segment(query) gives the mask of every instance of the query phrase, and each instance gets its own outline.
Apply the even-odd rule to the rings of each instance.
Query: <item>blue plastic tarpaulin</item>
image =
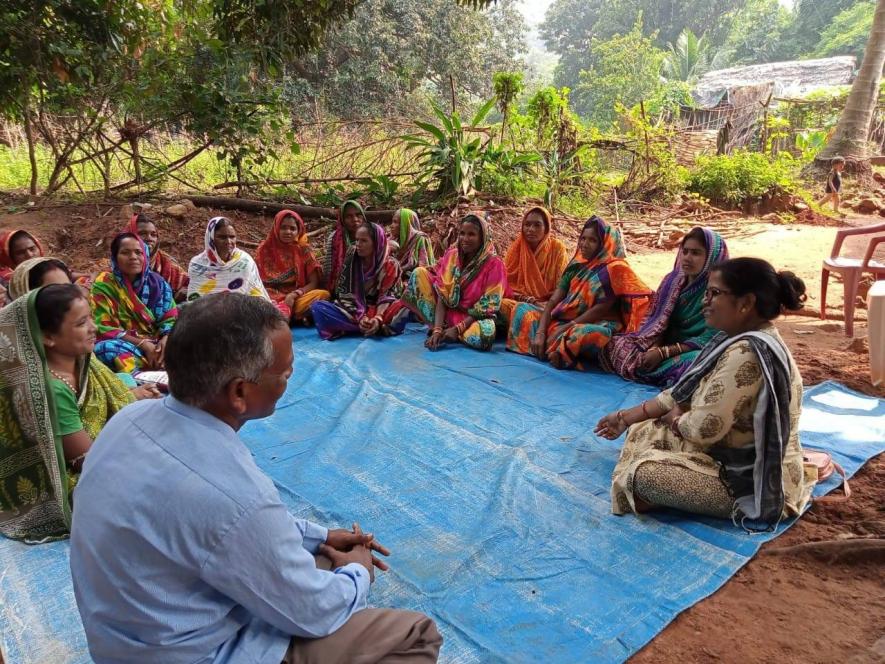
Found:
[[[458,346],[432,353],[423,349],[423,332],[414,325],[402,337],[379,340],[345,339],[324,343],[310,330],[296,330],[296,370],[274,416],[246,425],[241,433],[261,468],[273,478],[292,513],[324,524],[349,527],[356,520],[393,551],[390,573],[379,574],[371,595],[372,604],[425,611],[436,620],[445,638],[441,660],[447,662],[615,662],[625,660],[660,632],[677,614],[717,590],[775,534],[750,536],[728,522],[660,511],[641,518],[610,515],[609,482],[622,442],[597,439],[591,431],[602,414],[655,394],[653,389],[599,373],[560,372],[538,361],[496,349],[484,354]],[[7,662],[89,662],[69,577],[66,542],[31,547],[3,539],[0,544],[0,634]],[[825,382],[806,391],[801,427],[803,445],[829,450],[850,474],[885,448],[885,402]],[[831,489],[837,481],[831,480],[816,493]]]

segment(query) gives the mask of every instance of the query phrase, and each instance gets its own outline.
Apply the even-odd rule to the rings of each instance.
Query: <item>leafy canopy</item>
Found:
[[[862,59],[867,42],[872,29],[876,3],[869,1],[859,3],[842,11],[834,17],[832,21],[823,31],[814,55],[821,57],[840,55],[855,55],[859,64]]]
[[[792,58],[795,54],[790,51],[785,41],[785,36],[790,28],[792,16],[779,0],[749,0],[736,14],[727,38],[715,55],[712,68],[743,65],[764,62],[774,62]]]
[[[573,99],[576,110],[580,115],[590,118],[602,126],[612,124],[617,117],[617,104],[630,108],[653,95],[661,85],[659,76],[665,53],[654,45],[654,34],[649,37],[643,36],[641,15],[630,31],[607,40],[593,40],[587,69],[580,73],[580,82],[574,92]]]
[[[425,109],[424,99],[428,92],[438,103],[451,104],[450,76],[454,79],[458,100],[486,99],[492,93],[489,71],[522,70],[527,27],[513,0],[503,0],[487,11],[475,11],[458,6],[451,0],[367,0],[356,11],[351,19],[338,23],[325,34],[318,49],[289,63],[285,97],[299,116],[307,112],[351,118],[376,118],[380,116],[409,115]]]
[[[715,52],[726,39],[737,11],[749,0],[553,0],[538,31],[548,48],[560,56],[553,83],[559,86],[575,87],[580,79],[580,72],[589,69],[594,39],[599,43],[630,32],[640,15],[643,20],[643,35],[650,38],[656,48],[665,49],[668,43],[676,44],[686,27],[696,35],[703,35]]]

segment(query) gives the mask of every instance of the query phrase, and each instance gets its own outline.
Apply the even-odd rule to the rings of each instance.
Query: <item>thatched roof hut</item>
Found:
[[[742,88],[755,87],[754,94],[762,85],[769,86],[774,97],[801,97],[817,89],[838,85],[846,85],[852,82],[857,62],[853,56],[840,56],[831,58],[770,63],[711,71],[701,77],[692,92],[692,96],[699,107],[709,109],[728,104],[735,106],[743,105]]]

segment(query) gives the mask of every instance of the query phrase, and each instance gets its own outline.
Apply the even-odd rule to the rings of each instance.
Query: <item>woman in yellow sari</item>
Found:
[[[70,527],[71,509],[70,493],[93,441],[110,417],[137,397],[150,396],[132,392],[92,354],[96,336],[96,328],[87,298],[76,285],[53,284],[27,293],[0,311],[0,534],[33,543],[64,537]]]

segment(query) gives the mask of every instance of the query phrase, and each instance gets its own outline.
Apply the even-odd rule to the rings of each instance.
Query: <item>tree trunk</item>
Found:
[[[243,198],[245,191],[245,187],[242,185],[244,180],[241,159],[238,156],[235,161],[237,180],[237,184],[236,195],[237,198]]]
[[[857,173],[862,177],[869,177],[871,170],[868,150],[870,126],[875,113],[879,95],[879,87],[885,62],[885,0],[878,0],[875,11],[873,24],[859,72],[854,82],[845,106],[833,135],[825,147],[815,159],[814,165],[817,169],[828,170],[833,157],[840,155],[846,159],[846,170]]]
[[[35,143],[30,106],[30,102],[26,101],[24,112],[24,130],[26,136],[31,173],[29,190],[32,197],[37,195],[38,175],[38,169],[35,151]]]
[[[505,104],[503,108],[503,114],[501,132],[500,141],[500,145],[503,147],[506,128],[507,126],[509,105]]]
[[[142,181],[141,158],[139,148],[138,136],[133,134],[128,140],[132,154],[132,160],[134,171],[134,177],[136,185],[140,185]]]

